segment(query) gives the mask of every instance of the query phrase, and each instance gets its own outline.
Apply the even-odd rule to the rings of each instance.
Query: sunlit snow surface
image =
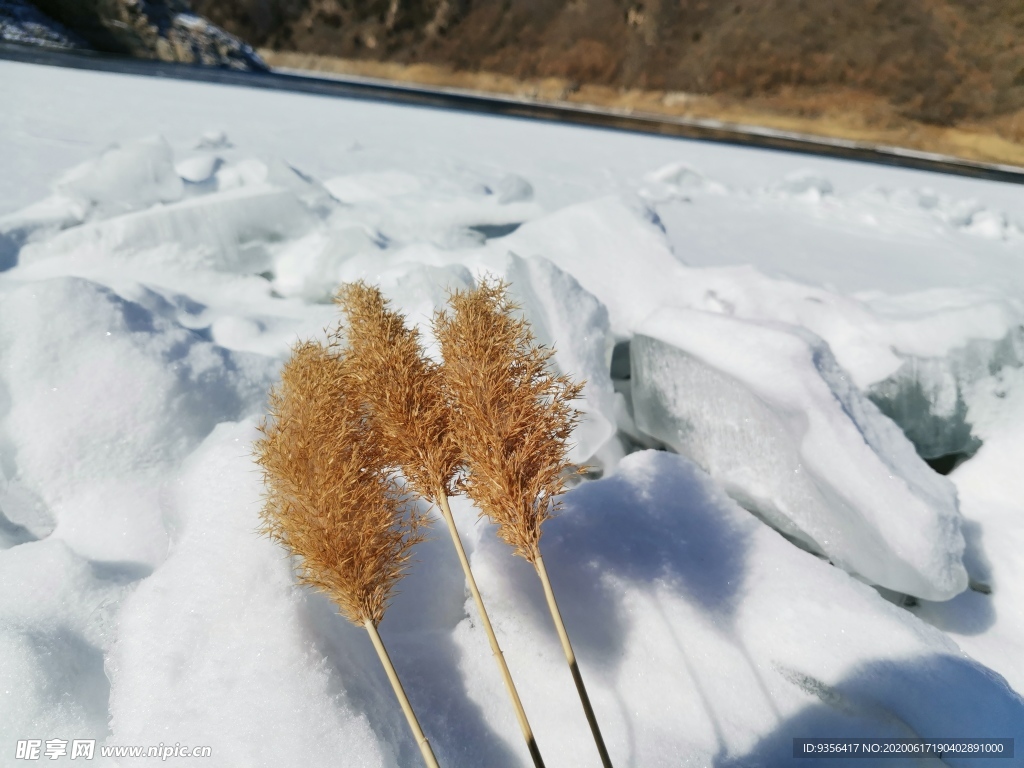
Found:
[[[12,764],[18,739],[96,739],[105,745],[209,744],[214,766],[408,766],[420,758],[367,638],[320,597],[297,587],[280,549],[255,535],[261,488],[250,453],[266,391],[294,340],[319,335],[336,317],[328,299],[341,280],[375,281],[426,332],[448,289],[469,287],[485,272],[505,277],[559,370],[587,380],[573,458],[592,468],[545,530],[542,548],[616,766],[783,765],[797,736],[1013,737],[1024,743],[1024,219],[1021,187],[782,154],[419,109],[0,63],[0,67],[0,765]],[[529,760],[449,542],[437,529],[380,628],[442,766],[526,766]],[[597,765],[598,761],[535,576],[459,498],[453,508],[547,765]],[[971,455],[946,479],[922,461]]]

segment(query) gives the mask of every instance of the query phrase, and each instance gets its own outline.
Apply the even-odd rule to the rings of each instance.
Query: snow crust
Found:
[[[415,765],[419,754],[364,632],[345,623],[325,599],[297,588],[282,552],[255,534],[261,487],[250,454],[266,392],[294,340],[318,336],[336,317],[329,300],[341,280],[371,280],[424,332],[450,290],[469,288],[486,274],[505,278],[558,369],[586,380],[572,458],[591,467],[545,532],[541,546],[615,765],[785,765],[797,736],[1024,736],[1024,514],[1019,466],[1024,452],[1024,281],[1019,188],[892,169],[512,120],[0,63],[0,143],[8,163],[0,189],[0,751],[25,738],[97,738],[101,744],[208,743],[218,766]],[[530,764],[450,545],[440,528],[425,545],[380,629],[442,765],[506,767]],[[553,766],[598,762],[533,570],[511,556],[464,498],[452,507],[545,759]],[[920,460],[950,454],[973,455],[944,480]]]

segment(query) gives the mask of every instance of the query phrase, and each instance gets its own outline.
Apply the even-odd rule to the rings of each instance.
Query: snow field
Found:
[[[356,143],[409,130],[371,104],[346,104],[347,127],[298,131],[293,121],[339,103],[200,86],[149,82],[143,94],[126,78],[123,91],[139,97],[114,134],[70,113],[50,131],[81,129],[94,157],[72,167],[67,146],[51,152],[14,122],[48,114],[10,79],[22,117],[0,117],[0,141],[24,151],[12,173],[40,194],[0,209],[0,707],[0,751],[22,738],[98,738],[103,744],[210,744],[218,766],[411,765],[419,756],[364,633],[346,623],[325,599],[295,587],[282,551],[255,535],[261,485],[250,452],[265,394],[293,340],[319,335],[336,318],[328,299],[340,280],[374,281],[425,332],[449,289],[469,287],[485,272],[505,277],[558,369],[588,380],[572,457],[593,467],[546,529],[541,546],[615,765],[760,765],[786,762],[795,736],[1024,736],[1024,625],[1020,618],[1024,530],[1017,468],[1024,443],[1019,206],[998,186],[936,179],[940,192],[914,187],[905,173],[870,168],[870,185],[862,167],[826,162],[829,172],[801,171],[793,157],[642,139],[596,174],[593,159],[623,137],[547,127],[563,150],[519,136],[500,161],[472,118],[416,110],[415,144],[395,141],[383,153]],[[380,629],[442,765],[519,766],[529,761],[448,540],[437,526]],[[464,499],[452,506],[544,757],[550,765],[596,765],[597,758],[534,573],[508,552]],[[38,78],[55,92],[101,76],[4,65],[5,71]],[[189,108],[166,116],[170,138],[145,137],[149,111],[162,115],[158,92]],[[224,105],[272,126],[261,139],[243,119],[228,132],[209,131]],[[932,473],[914,451],[929,458],[978,451],[946,479]],[[495,121],[495,137],[536,128]],[[69,95],[68,110],[94,111]],[[55,179],[44,196],[38,175]]]

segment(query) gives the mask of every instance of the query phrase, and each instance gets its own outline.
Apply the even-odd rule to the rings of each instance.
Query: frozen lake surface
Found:
[[[486,273],[504,277],[560,369],[587,381],[572,458],[592,466],[540,542],[615,766],[784,765],[796,737],[1004,737],[1024,748],[1024,206],[1022,187],[778,152],[409,107],[0,62],[0,764],[10,765],[19,739],[96,739],[96,765],[135,764],[99,754],[102,745],[210,745],[213,766],[415,766],[419,753],[364,632],[345,623],[326,599],[297,587],[282,550],[256,534],[262,486],[250,452],[267,391],[295,340],[320,336],[337,318],[329,299],[341,281],[372,281],[429,336],[429,319],[451,288],[467,288]],[[529,762],[451,545],[437,525],[380,628],[442,766],[527,766]],[[599,764],[536,579],[462,497],[452,507],[547,765]]]

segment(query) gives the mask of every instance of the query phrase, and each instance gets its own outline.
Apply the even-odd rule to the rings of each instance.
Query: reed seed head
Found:
[[[350,621],[362,625],[367,619],[378,625],[409,561],[410,550],[422,537],[422,518],[411,509],[387,469],[382,448],[364,417],[355,389],[350,362],[336,346],[307,342],[298,344],[284,367],[280,384],[271,389],[268,419],[259,427],[263,437],[254,443],[256,462],[262,466],[266,489],[261,531],[280,543],[298,558],[298,580],[324,592]]]
[[[463,449],[469,471],[463,483],[468,494],[486,516],[499,526],[498,535],[531,563],[536,561],[543,522],[557,510],[567,475],[574,466],[566,460],[568,441],[580,415],[570,403],[579,397],[583,386],[562,375],[554,375],[549,364],[554,351],[537,345],[526,320],[517,314],[518,307],[509,299],[505,282],[484,280],[476,289],[452,293],[449,312],[437,312],[433,328],[443,353],[445,380],[450,391],[453,436]]]
[[[401,469],[413,490],[423,498],[436,503],[439,493],[455,494],[454,479],[461,462],[460,450],[453,439],[450,427],[450,409],[440,366],[427,357],[420,342],[418,329],[407,327],[401,314],[392,309],[379,290],[360,281],[342,286],[335,299],[345,318],[344,334],[353,375],[373,428],[377,432],[388,462]]]

